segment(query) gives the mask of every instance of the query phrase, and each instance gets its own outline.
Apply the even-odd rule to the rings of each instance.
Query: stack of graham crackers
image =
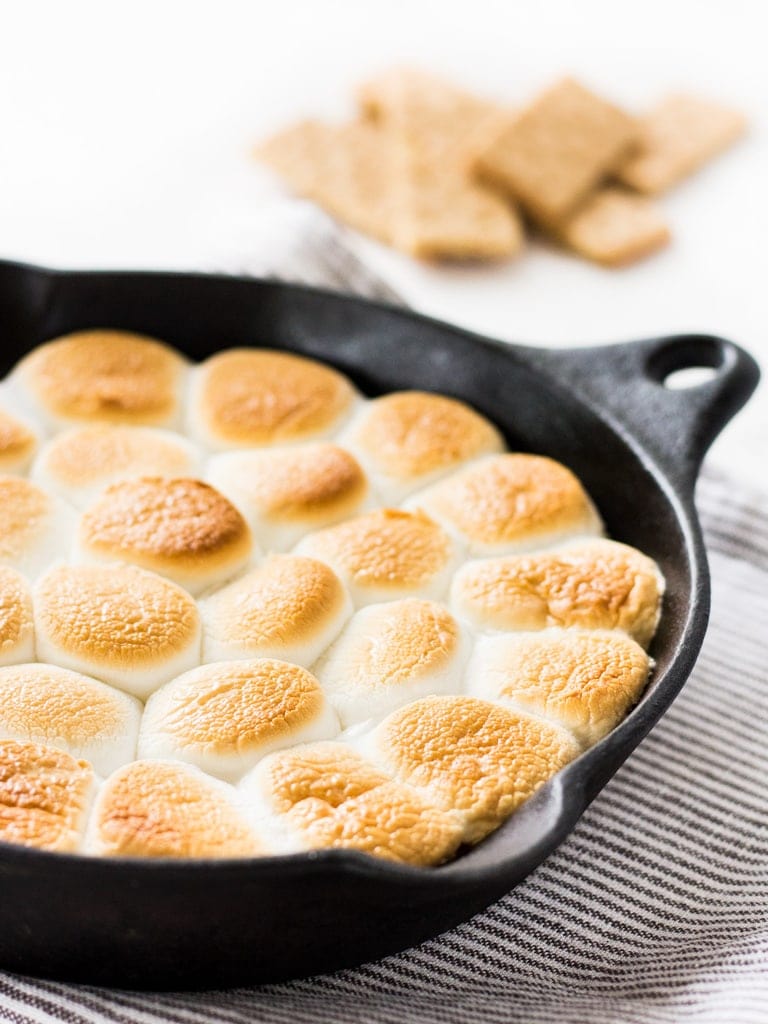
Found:
[[[526,224],[532,225],[588,259],[610,266],[627,264],[658,250],[671,239],[666,220],[649,197],[664,192],[735,141],[747,127],[741,114],[704,99],[686,95],[671,95],[642,117],[633,117],[570,78],[561,81],[515,112],[471,94],[442,79],[414,70],[393,70],[368,81],[358,91],[358,119],[339,125],[309,119],[289,128],[260,145],[255,154],[296,190],[351,226],[419,258],[442,260],[507,258],[517,255],[524,246]]]

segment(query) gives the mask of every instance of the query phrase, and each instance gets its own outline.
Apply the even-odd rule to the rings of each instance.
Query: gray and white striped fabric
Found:
[[[243,1022],[418,1022],[440,1024],[617,1024],[623,1022],[766,1024],[768,1016],[768,495],[746,492],[728,478],[707,473],[697,494],[709,547],[713,580],[713,609],[710,629],[696,670],[674,706],[589,809],[572,835],[526,882],[480,916],[451,932],[412,951],[339,974],[255,989],[197,994],[141,994],[75,987],[0,974],[0,1019],[16,1022]],[[347,252],[342,265],[355,267],[358,290],[381,294]]]

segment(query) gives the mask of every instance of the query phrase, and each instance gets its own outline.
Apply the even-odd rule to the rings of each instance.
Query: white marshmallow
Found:
[[[274,658],[309,667],[336,637],[352,613],[351,599],[338,578],[328,566],[316,560],[295,555],[273,555],[262,564],[199,603],[203,625],[203,662],[237,659]]]
[[[421,697],[434,694],[457,693],[461,688],[462,672],[468,653],[468,644],[458,624],[445,607],[432,601],[405,599],[367,607],[357,612],[339,638],[315,667],[316,675],[339,715],[343,728],[365,721],[379,719],[401,705]]]
[[[175,679],[152,696],[147,704],[141,726],[138,748],[140,757],[183,760],[227,781],[236,781],[262,757],[277,749],[314,740],[331,738],[339,733],[338,720],[315,677],[303,667],[272,659],[220,662],[202,666]]]
[[[84,509],[111,484],[135,476],[178,477],[198,476],[201,466],[200,453],[190,441],[170,431],[147,428],[100,424],[70,429],[47,442],[42,448],[32,466],[31,478],[46,489],[58,494],[77,508]]]
[[[188,593],[168,580],[134,566],[64,566],[52,568],[39,582],[33,596],[37,649],[39,659],[99,678],[143,699],[165,682],[200,663],[201,627],[197,607]]]

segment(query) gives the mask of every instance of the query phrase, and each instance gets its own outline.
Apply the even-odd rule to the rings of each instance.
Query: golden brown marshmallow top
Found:
[[[34,544],[36,539],[49,526],[49,520],[54,508],[53,501],[47,493],[26,479],[12,476],[0,476],[0,561],[17,559]]]
[[[4,410],[0,408],[0,471],[10,470],[29,461],[37,445],[37,440],[33,432],[22,422]]]
[[[523,634],[495,637],[490,640],[491,649],[481,657],[476,684],[488,698],[510,701],[516,708],[553,719],[572,731],[582,744],[592,745],[620,721],[639,697],[646,683],[650,667],[649,657],[639,645],[624,633],[604,631],[558,630],[535,634]]]
[[[205,603],[206,632],[219,641],[255,650],[303,641],[326,628],[329,622],[342,611],[346,602],[345,590],[335,573],[324,563],[297,555],[273,555],[255,569],[213,594]]]
[[[454,853],[461,839],[461,824],[458,817],[433,805],[417,790],[394,781],[343,743],[323,742],[281,751],[267,758],[257,771],[268,802],[277,813],[285,815],[310,848],[339,848],[354,849],[395,861],[423,865],[441,863]]]
[[[417,599],[404,599],[370,607],[358,615],[367,615],[366,631],[350,636],[343,634],[334,649],[345,667],[348,683],[374,688],[386,685],[405,684],[438,671],[455,657],[460,643],[460,628],[447,608],[436,602]]]
[[[383,588],[418,587],[426,583],[446,567],[452,557],[453,547],[449,537],[440,526],[423,514],[390,509],[380,509],[354,518],[316,533],[302,543],[301,550],[308,555],[325,560],[348,575],[355,584],[362,587]]]
[[[0,668],[0,728],[56,746],[60,743],[78,745],[103,736],[107,738],[122,730],[126,714],[126,695],[90,677],[47,663],[30,663]]]
[[[23,576],[11,568],[0,566],[0,656],[8,653],[31,637],[33,630],[33,621],[31,597],[27,583]]]
[[[199,629],[198,611],[194,601],[183,589],[155,574],[130,565],[103,566],[63,565],[52,568],[40,581],[34,595],[36,617],[39,625],[62,652],[112,668],[139,669],[174,655],[192,643]]]
[[[133,762],[119,769],[106,782],[95,809],[95,843],[97,852],[107,856],[144,857],[248,857],[263,852],[258,840],[222,786],[192,767],[174,762],[147,760]]]
[[[78,847],[94,783],[93,771],[87,762],[75,759],[65,752],[34,743],[2,740],[0,744],[0,839],[21,845],[65,852],[72,851]]]
[[[179,354],[165,344],[144,336],[123,331],[98,329],[78,332],[51,341],[37,348],[25,358],[20,366],[26,384],[49,414],[64,420],[144,424],[160,423],[172,418],[176,411],[180,376],[185,364]]]
[[[330,516],[341,518],[346,512],[353,513],[368,491],[367,480],[359,464],[352,454],[334,444],[319,442],[289,448],[248,452],[241,463],[242,477],[238,488],[247,504],[267,520],[324,524]]]
[[[408,481],[456,466],[469,459],[503,449],[503,441],[498,431],[489,421],[462,402],[445,396],[419,391],[394,392],[372,401],[354,432],[354,443],[367,457],[376,470],[391,478]]]
[[[290,353],[268,350],[231,349],[213,356],[202,365],[199,414],[216,440],[237,446],[262,445],[306,439],[326,433],[344,416],[353,403],[354,392],[348,379],[324,364]]]
[[[190,470],[190,456],[183,446],[175,441],[172,435],[145,428],[98,424],[68,430],[51,441],[45,453],[45,464],[47,472],[66,488],[83,488],[115,475],[146,475],[181,476]]]
[[[449,523],[471,542],[489,546],[534,540],[544,535],[599,529],[599,521],[591,503],[579,481],[565,466],[549,458],[523,454],[502,454],[486,458],[441,482],[412,500],[441,520]]]
[[[475,625],[492,629],[535,630],[553,626],[624,630],[645,647],[652,638],[659,618],[663,581],[654,562],[632,547],[609,540],[594,540],[549,551],[469,563],[455,576],[452,593],[455,609]]]
[[[385,769],[393,772],[399,780],[424,789],[439,806],[461,812],[465,819],[465,840],[472,842],[478,841],[495,828],[526,800],[548,779],[578,754],[579,748],[569,733],[545,722],[475,698],[462,696],[434,696],[415,701],[392,713],[374,730],[375,741]]]
[[[311,673],[298,665],[272,659],[256,659],[249,661],[231,661],[208,664],[188,672],[169,683],[152,698],[147,713],[150,717],[153,731],[171,735],[182,748],[209,754],[246,753],[297,732],[322,715],[325,703],[320,685]]]
[[[158,571],[173,567],[193,569],[200,564],[209,565],[213,562],[234,563],[248,558],[252,545],[250,530],[242,516],[232,503],[210,485],[196,479],[184,478],[141,477],[112,484],[81,518],[80,542],[88,552],[141,564],[146,568]]]

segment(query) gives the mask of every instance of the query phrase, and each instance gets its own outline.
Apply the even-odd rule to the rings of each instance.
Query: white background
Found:
[[[637,112],[669,89],[697,90],[746,110],[754,124],[750,138],[662,201],[675,236],[669,251],[633,268],[608,272],[534,243],[521,259],[500,267],[467,269],[426,267],[360,239],[361,252],[418,308],[501,338],[552,345],[581,344],[692,330],[723,333],[751,348],[768,366],[768,164],[764,129],[768,108],[768,71],[763,0],[669,0],[629,4],[620,0],[442,0],[316,2],[118,3],[12,3],[0,0],[0,256],[62,266],[207,267],[212,255],[247,237],[248,226],[281,189],[248,158],[252,143],[294,118],[315,114],[341,118],[350,112],[353,83],[394,62],[410,62],[445,73],[491,97],[517,104],[566,71]],[[715,446],[713,460],[755,484],[768,484],[764,450],[768,437],[768,403],[764,389]]]

